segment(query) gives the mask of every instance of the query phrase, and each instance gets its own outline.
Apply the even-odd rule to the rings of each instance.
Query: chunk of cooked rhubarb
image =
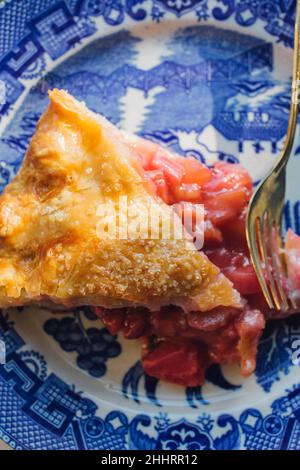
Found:
[[[205,378],[205,372],[209,364],[209,360],[204,350],[199,345],[192,343],[177,343],[169,341],[163,341],[143,359],[143,368],[148,375],[180,385],[193,387],[204,384]]]
[[[290,229],[289,229],[286,237],[285,252],[288,274],[288,282],[287,286],[289,293],[297,303],[300,299],[300,237],[296,234]]]
[[[208,256],[233,283],[236,289],[243,295],[247,295],[259,293],[261,289],[254,269],[252,263],[251,263],[249,254],[245,251],[229,249],[222,247],[207,251]]]

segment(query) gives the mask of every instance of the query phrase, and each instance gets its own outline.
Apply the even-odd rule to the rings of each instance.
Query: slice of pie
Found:
[[[173,154],[156,144],[120,131],[102,117],[93,113],[65,91],[53,90],[50,94],[50,105],[40,120],[17,177],[9,184],[0,198],[0,307],[19,306],[33,303],[56,309],[87,305],[91,307],[112,334],[122,333],[127,339],[142,338],[142,360],[145,372],[151,376],[186,386],[199,386],[205,381],[206,370],[213,364],[239,364],[242,375],[247,376],[255,370],[257,346],[267,318],[274,316],[267,306],[251,263],[245,236],[245,220],[247,207],[252,191],[252,181],[247,172],[238,165],[220,162],[209,168],[193,158],[184,158]],[[199,251],[188,237],[179,238],[175,236],[182,227],[182,214],[190,214],[193,222],[197,204],[205,206],[204,247]],[[299,279],[300,239],[290,232],[286,248],[291,287],[299,298]],[[142,221],[148,220],[153,204],[160,217],[155,236]],[[119,236],[109,229],[113,219],[119,229],[139,227],[139,236],[133,236],[130,230]],[[172,219],[173,236],[161,237],[164,221]],[[120,202],[125,198],[130,209],[125,223]]]
[[[173,210],[155,192],[141,164],[138,143],[121,133],[102,117],[88,110],[84,104],[77,101],[65,91],[53,90],[50,94],[50,104],[38,124],[18,175],[6,188],[0,199],[0,307],[19,306],[33,303],[49,306],[57,305],[66,308],[84,305],[99,306],[109,309],[123,307],[145,307],[153,311],[170,304],[180,306],[185,311],[207,311],[219,306],[240,308],[242,304],[240,296],[231,283],[208,258],[204,253],[195,250],[191,242],[185,239],[149,239],[143,231],[141,238],[118,239],[103,229],[99,236],[99,208],[108,208],[119,217],[120,197],[126,197],[133,214],[145,211],[155,202],[164,220]],[[176,215],[174,224],[182,224]]]

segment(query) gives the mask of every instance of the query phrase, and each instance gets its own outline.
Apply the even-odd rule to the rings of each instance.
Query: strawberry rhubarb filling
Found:
[[[208,257],[233,284],[244,300],[244,309],[221,307],[205,312],[184,312],[181,308],[171,305],[155,312],[151,312],[144,308],[130,308],[111,310],[96,307],[95,311],[106,327],[114,335],[121,331],[126,339],[142,339],[142,361],[144,370],[148,375],[167,381],[185,386],[197,386],[203,384],[207,368],[213,364],[226,364],[239,363],[242,376],[248,376],[255,370],[257,346],[265,324],[265,318],[270,315],[251,262],[245,236],[245,223],[246,211],[253,188],[252,181],[247,171],[239,165],[221,162],[215,163],[210,169],[192,157],[184,158],[170,153],[153,143],[139,139],[129,143],[136,153],[138,170],[143,176],[150,189],[168,205],[181,204],[184,211],[193,211],[194,204],[203,204],[205,209],[204,236],[204,252]],[[300,244],[297,236],[290,234],[289,245],[294,251],[290,251],[291,264],[299,256]]]

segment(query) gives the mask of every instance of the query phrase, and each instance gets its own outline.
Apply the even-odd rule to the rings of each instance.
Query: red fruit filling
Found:
[[[155,349],[147,354],[143,361],[143,366],[146,373],[157,378],[185,386],[195,386],[204,381],[204,375],[208,360],[205,349],[200,347],[196,342],[184,342],[178,343],[166,340],[159,343]]]
[[[182,203],[184,210],[193,210],[192,206],[184,203],[203,203],[205,208],[205,236],[204,251],[211,261],[229,278],[245,300],[245,306],[243,310],[231,308],[218,308],[206,313],[192,312],[186,314],[178,307],[173,306],[165,307],[155,313],[143,308],[132,308],[112,310],[96,308],[95,311],[112,335],[122,331],[126,339],[143,338],[146,351],[143,357],[143,366],[146,373],[153,377],[186,386],[199,386],[205,381],[205,371],[212,363],[239,363],[242,375],[249,376],[255,368],[255,361],[258,342],[265,324],[265,315],[268,309],[261,292],[255,272],[251,263],[245,237],[245,226],[246,208],[252,193],[252,182],[248,172],[238,165],[218,162],[210,169],[193,158],[187,158],[171,155],[165,150],[154,144],[140,140],[135,147],[137,152],[140,171],[145,177],[150,189],[168,204]]]

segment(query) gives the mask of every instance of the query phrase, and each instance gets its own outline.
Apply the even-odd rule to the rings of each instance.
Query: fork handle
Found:
[[[293,146],[297,123],[297,119],[300,96],[300,0],[296,0],[295,24],[294,37],[293,71],[292,74],[292,93],[290,111],[287,134],[283,151],[275,167],[274,171],[279,172],[286,164],[292,152],[291,151]]]

